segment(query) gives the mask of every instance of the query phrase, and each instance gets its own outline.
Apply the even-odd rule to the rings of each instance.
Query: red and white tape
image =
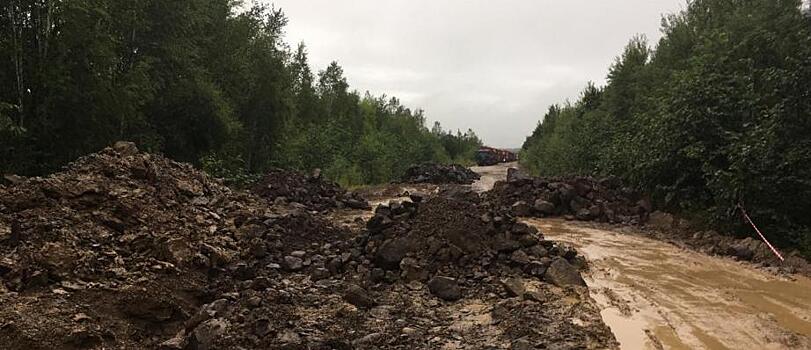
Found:
[[[750,218],[743,206],[739,204],[738,206],[741,210],[744,217],[754,229],[760,237],[772,251],[781,261],[785,261],[781,254],[779,253],[765,237]]]

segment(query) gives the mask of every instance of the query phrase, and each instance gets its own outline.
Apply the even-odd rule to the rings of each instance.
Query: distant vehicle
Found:
[[[504,163],[517,161],[518,158],[516,153],[504,150],[487,147],[486,146],[479,149],[476,154],[476,161],[479,166],[488,166],[495,165],[500,163]]]

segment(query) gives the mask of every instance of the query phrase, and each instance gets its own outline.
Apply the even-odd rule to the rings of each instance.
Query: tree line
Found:
[[[538,175],[616,175],[649,194],[658,206],[687,216],[704,226],[750,235],[753,228],[743,225],[739,206],[745,207],[756,223],[784,247],[798,248],[811,258],[811,163],[811,14],[801,8],[800,0],[692,0],[682,12],[663,17],[661,40],[652,48],[643,36],[633,38],[609,70],[606,86],[589,84],[576,101],[550,107],[542,120],[523,145],[522,164]]]
[[[396,99],[351,91],[341,67],[336,62],[315,73],[309,64],[306,45],[291,46],[285,42],[284,32],[288,19],[280,9],[232,0],[70,0],[8,0],[0,17],[0,83],[0,172],[27,175],[46,174],[84,154],[93,152],[117,140],[131,140],[147,151],[163,153],[172,158],[193,163],[214,174],[238,180],[274,167],[292,168],[307,171],[320,167],[325,175],[346,185],[386,182],[400,175],[409,164],[423,162],[468,162],[482,141],[471,131],[453,133],[438,126],[428,130],[423,111],[406,108]]]

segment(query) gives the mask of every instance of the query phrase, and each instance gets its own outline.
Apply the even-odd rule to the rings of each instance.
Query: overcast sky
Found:
[[[661,16],[684,8],[685,0],[470,0],[275,0],[270,2],[283,9],[290,19],[286,40],[292,44],[302,41],[307,44],[314,70],[321,70],[334,59],[342,66],[352,89],[397,97],[408,107],[425,109],[429,126],[437,119],[447,129],[473,129],[487,144],[498,147],[519,147],[541,118],[549,105],[575,99],[589,80],[603,85],[608,67],[633,35],[644,34],[654,43],[659,40]]]

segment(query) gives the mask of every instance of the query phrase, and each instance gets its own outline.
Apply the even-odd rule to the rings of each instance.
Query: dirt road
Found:
[[[533,219],[527,221],[540,229],[547,238],[570,243],[586,256],[591,266],[590,274],[586,277],[593,297],[601,307],[603,319],[611,328],[623,349],[811,349],[811,280],[801,277],[778,277],[742,263],[685,250],[670,244],[636,235],[631,228],[595,228],[588,224],[552,219]],[[494,182],[505,177],[507,165],[474,169],[482,175],[479,185],[483,191]]]

